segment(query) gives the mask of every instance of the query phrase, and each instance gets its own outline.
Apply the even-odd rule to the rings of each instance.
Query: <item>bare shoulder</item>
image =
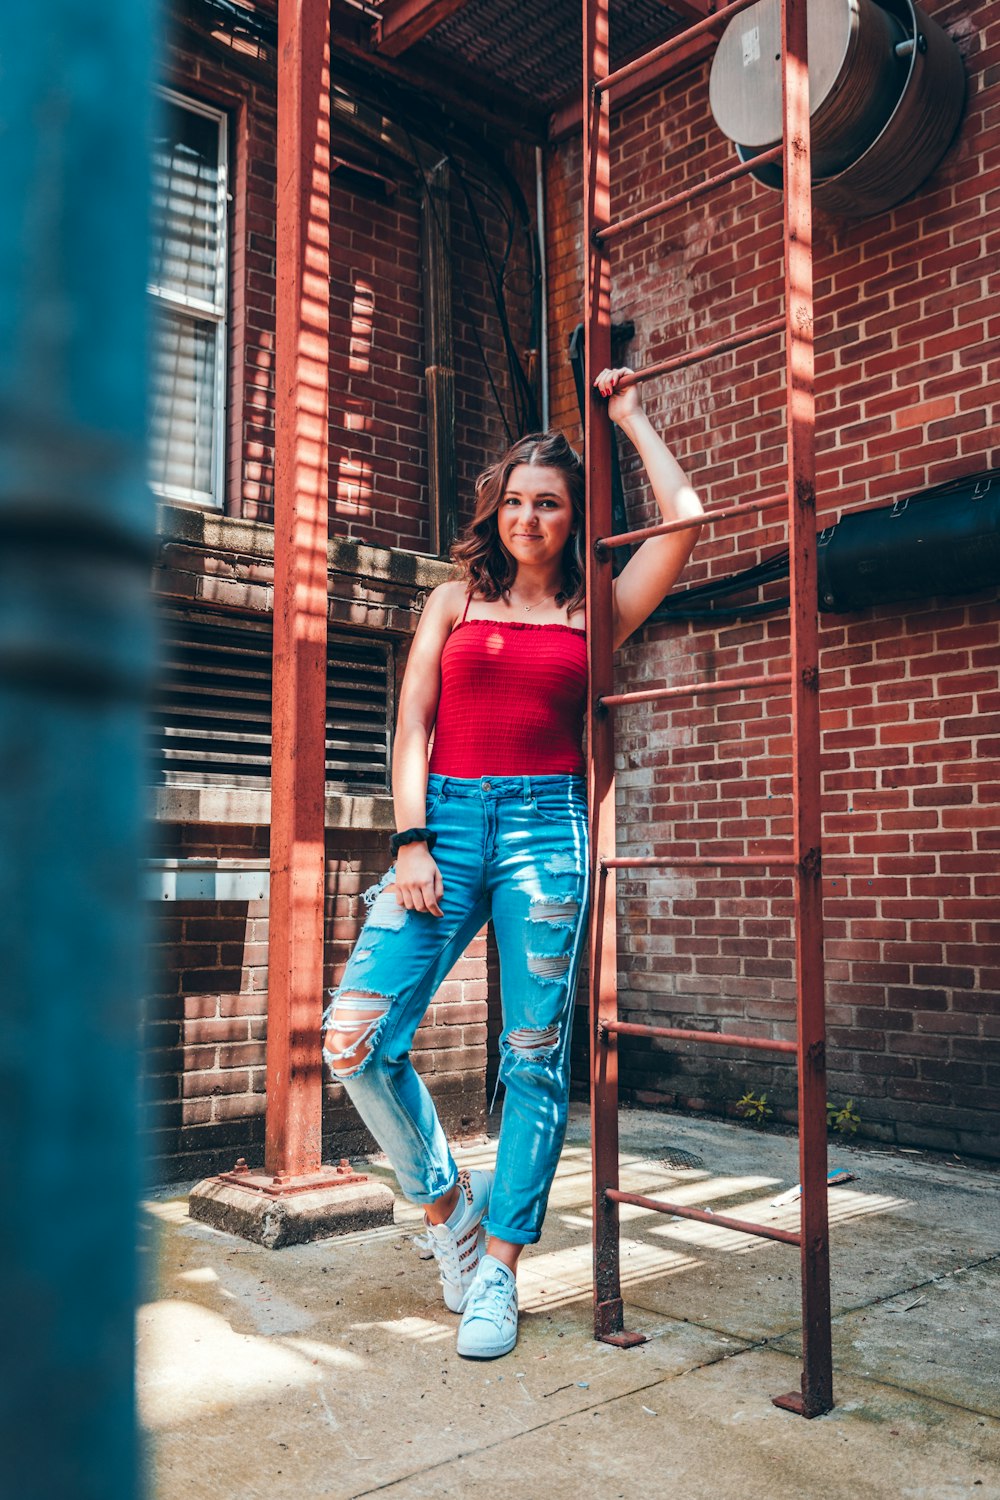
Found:
[[[466,583],[461,580],[450,580],[433,589],[428,596],[422,612],[417,631],[418,638],[422,640],[433,637],[441,642],[445,639],[464,613],[466,600]]]
[[[430,616],[436,623],[445,624],[449,627],[459,619],[464,611],[467,595],[467,583],[458,578],[439,585],[432,590],[427,599],[423,613],[425,617]]]

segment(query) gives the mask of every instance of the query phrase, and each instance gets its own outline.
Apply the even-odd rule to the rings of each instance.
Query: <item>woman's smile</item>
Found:
[[[529,547],[533,559],[540,553],[546,562],[559,558],[572,532],[573,522],[572,503],[564,476],[560,471],[545,465],[519,464],[512,469],[497,513],[499,537],[505,548],[516,557],[519,548]]]

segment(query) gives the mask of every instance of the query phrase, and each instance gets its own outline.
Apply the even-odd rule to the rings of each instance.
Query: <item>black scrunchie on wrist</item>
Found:
[[[390,849],[394,858],[402,846],[417,842],[422,842],[426,844],[428,852],[432,852],[437,839],[437,834],[425,828],[416,828],[416,827],[395,833],[390,840]]]

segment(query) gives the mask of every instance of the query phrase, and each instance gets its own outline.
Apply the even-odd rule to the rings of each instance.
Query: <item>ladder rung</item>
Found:
[[[660,1036],[677,1040],[707,1042],[713,1044],[739,1046],[755,1050],[775,1051],[785,1053],[796,1053],[798,1049],[795,1041],[743,1036],[734,1034],[667,1027],[612,1021],[601,1021],[598,1026],[598,1035]]]
[[[665,57],[682,46],[748,8],[757,0],[733,0],[730,4],[725,5],[716,12],[677,33],[666,41],[643,55],[634,59],[616,71],[594,82],[595,92],[604,91]]]
[[[697,527],[707,523],[718,522],[741,515],[787,506],[787,493],[782,494],[753,501],[740,502],[729,506],[712,508],[695,518],[684,518],[600,539],[595,543],[595,551],[610,550],[651,538]]]
[[[625,389],[663,374],[686,368],[721,354],[736,350],[785,330],[786,321],[783,316],[755,326],[744,332],[701,347],[689,353],[647,366],[622,379],[618,389]]]
[[[707,693],[723,692],[732,689],[742,690],[786,686],[792,682],[792,672],[779,672],[752,678],[735,678],[710,680],[681,684],[665,688],[606,695],[597,700],[599,707],[608,708],[621,705],[670,699]]]
[[[783,145],[779,144],[756,156],[744,160],[716,175],[705,179],[691,187],[658,202],[630,216],[614,221],[604,229],[595,232],[595,236],[601,244],[609,243],[636,228],[651,222],[676,208],[681,207],[714,190],[748,175],[757,169],[780,159],[783,151]]]
[[[626,857],[602,858],[599,867],[601,875],[613,869],[693,867],[794,867],[797,862],[793,854],[784,855],[763,853],[758,855],[724,856],[692,856],[686,857],[671,855],[652,857]]]
[[[796,1246],[801,1244],[800,1234],[763,1225],[756,1224],[686,1206],[668,1203],[607,1187],[605,1197],[615,1202],[631,1204],[658,1212],[672,1215]]]

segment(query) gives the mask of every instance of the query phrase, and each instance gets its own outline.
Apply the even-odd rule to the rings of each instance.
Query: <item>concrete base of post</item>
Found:
[[[285,1192],[268,1192],[247,1184],[233,1182],[227,1177],[212,1177],[199,1182],[189,1195],[189,1214],[193,1218],[272,1250],[391,1224],[394,1217],[394,1196],[387,1184],[368,1179]]]

